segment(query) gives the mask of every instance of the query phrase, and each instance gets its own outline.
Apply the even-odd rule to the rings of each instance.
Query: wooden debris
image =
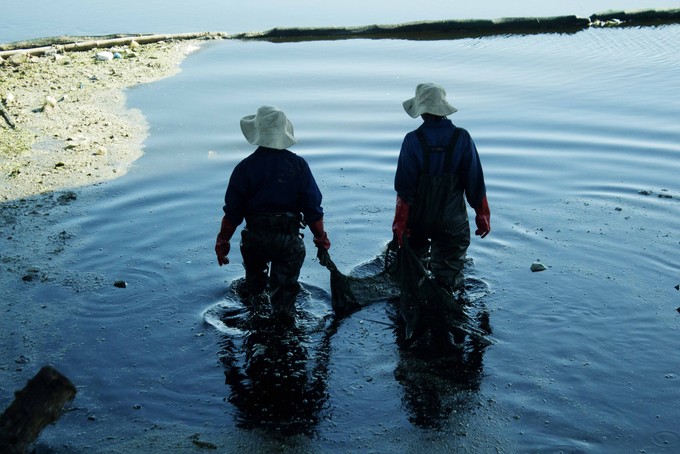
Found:
[[[26,454],[29,445],[35,441],[44,427],[57,421],[62,414],[66,404],[73,400],[77,392],[75,387],[70,380],[51,366],[44,366],[27,384],[23,389],[15,393],[15,399],[0,417],[0,452],[7,454]]]
[[[12,116],[0,102],[0,113],[7,123],[12,129],[15,129],[16,127],[14,120]]]
[[[71,52],[85,51],[100,48],[107,48],[118,46],[130,45],[133,41],[139,44],[146,44],[169,40],[215,39],[223,38],[227,35],[217,32],[202,32],[200,33],[166,34],[138,35],[132,35],[121,37],[101,39],[95,39],[84,41],[53,45],[53,44],[38,47],[24,48],[15,48],[0,51],[0,58],[6,58],[16,54],[37,55],[42,55],[46,53],[55,51],[62,52],[73,51]],[[31,46],[30,42],[23,42],[21,46]],[[60,41],[56,37],[55,40]]]

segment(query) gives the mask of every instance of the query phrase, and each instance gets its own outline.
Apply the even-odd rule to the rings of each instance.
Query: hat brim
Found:
[[[403,107],[407,114],[413,118],[416,118],[426,113],[439,116],[447,116],[456,112],[457,112],[457,109],[445,100],[440,103],[434,104],[420,104],[416,102],[416,97],[412,97],[403,102]]]
[[[268,133],[258,130],[257,125],[256,115],[249,115],[242,118],[240,122],[241,131],[248,142],[255,145],[276,149],[285,149],[293,145],[297,142],[294,136],[292,123],[287,118],[285,130]]]

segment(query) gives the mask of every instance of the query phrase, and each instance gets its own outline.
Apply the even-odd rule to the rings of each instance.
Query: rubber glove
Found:
[[[395,236],[400,247],[403,246],[403,241],[404,235],[409,236],[411,231],[407,228],[410,206],[405,200],[398,196],[397,197],[394,220],[393,219],[392,229],[394,236]]]
[[[474,234],[482,237],[481,238],[486,237],[489,233],[491,229],[490,224],[490,211],[486,195],[485,195],[482,200],[479,206],[474,208],[476,213],[475,221],[476,223],[477,229]]]
[[[322,248],[326,250],[330,249],[331,245],[330,241],[324,229],[323,218],[320,219],[309,224],[310,230],[314,236],[313,241],[317,248]]]
[[[234,233],[236,228],[225,216],[222,220],[220,232],[218,233],[215,246],[215,250],[219,266],[225,265],[229,263],[229,260],[227,256],[230,250],[230,240]]]

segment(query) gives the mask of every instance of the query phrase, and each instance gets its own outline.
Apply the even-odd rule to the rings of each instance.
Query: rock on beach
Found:
[[[532,272],[538,272],[547,270],[547,267],[541,263],[539,262],[535,262],[533,263],[532,263],[530,268]]]

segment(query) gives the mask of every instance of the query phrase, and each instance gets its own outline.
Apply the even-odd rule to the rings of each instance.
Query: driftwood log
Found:
[[[116,37],[94,37],[90,38],[66,37],[45,38],[34,42],[27,41],[0,46],[0,58],[7,58],[17,54],[35,55],[37,56],[45,54],[47,52],[56,50],[62,52],[70,51],[74,52],[128,45],[134,41],[140,44],[148,44],[168,40],[216,39],[224,38],[226,34],[217,32],[203,32],[199,33],[167,34],[135,35],[112,35]]]
[[[50,366],[44,366],[27,384],[23,389],[15,393],[15,399],[0,417],[0,452],[6,454],[24,454],[27,450],[29,445],[34,442],[44,427],[57,421],[62,414],[66,404],[73,400],[76,394],[76,389],[69,379]]]
[[[16,127],[15,123],[12,116],[5,108],[0,101],[0,114],[6,121],[9,126],[13,129]]]

